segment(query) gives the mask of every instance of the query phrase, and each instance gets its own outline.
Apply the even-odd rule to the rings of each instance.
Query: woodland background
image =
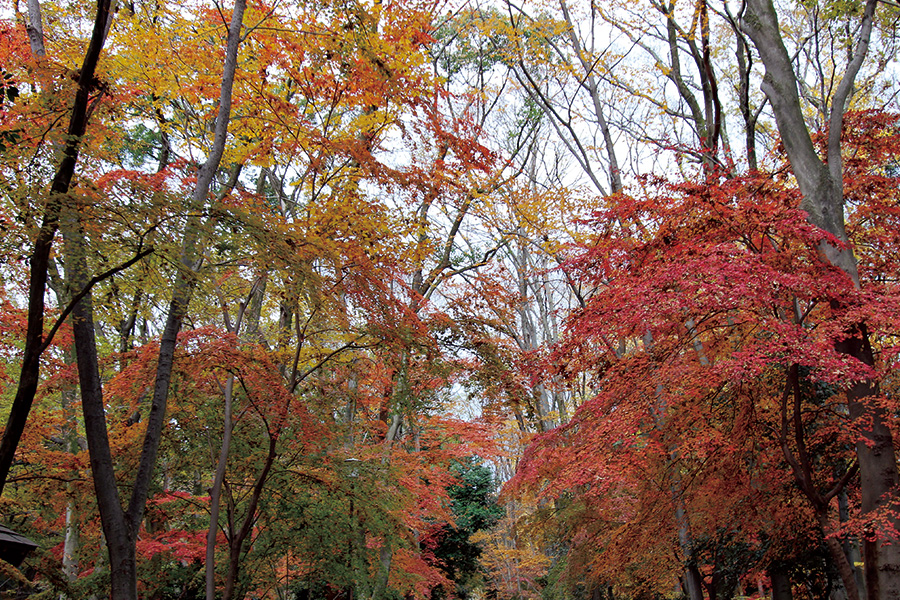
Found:
[[[12,0],[3,5],[0,36],[0,401],[6,423],[0,447],[0,518],[40,545],[18,569],[4,562],[2,594],[52,598],[199,598],[597,600],[769,598],[894,599],[900,597],[896,443],[900,233],[900,115],[897,104],[898,5],[886,0],[658,0],[445,2],[441,0],[237,0],[233,5],[208,1]]]

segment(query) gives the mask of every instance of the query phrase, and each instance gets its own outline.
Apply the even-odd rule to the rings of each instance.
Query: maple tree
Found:
[[[804,497],[806,514],[791,509],[790,528],[814,529],[809,535],[827,548],[849,597],[859,597],[857,581],[838,534],[872,540],[892,536],[890,505],[841,525],[836,518],[838,496],[861,494],[854,448],[860,433],[846,404],[858,380],[883,379],[893,365],[893,340],[886,320],[896,305],[892,266],[879,259],[879,269],[867,268],[862,288],[822,259],[820,244],[834,238],[809,223],[788,180],[758,174],[695,184],[653,183],[644,198],[617,195],[592,221],[597,236],[569,265],[576,278],[595,289],[583,310],[573,315],[567,340],[556,351],[560,372],[573,379],[587,372],[598,395],[579,409],[570,423],[541,437],[528,451],[526,465],[513,480],[513,489],[530,489],[554,501],[554,520],[568,522],[567,539],[576,546],[568,560],[587,561],[593,577],[625,587],[637,585],[663,590],[670,582],[646,577],[678,570],[673,563],[648,563],[624,579],[618,564],[641,565],[634,554],[668,558],[676,547],[696,581],[712,598],[725,579],[721,562],[703,563],[705,540],[716,540],[724,523],[739,528],[728,534],[742,541],[790,536],[772,516]],[[871,170],[874,158],[890,166],[894,115],[863,113],[849,115],[845,141],[848,181],[859,180],[867,192],[848,184],[851,223],[859,207],[874,211],[869,226],[887,216],[878,197],[894,191],[885,170],[866,175],[856,156]],[[870,365],[847,357],[840,346],[861,319],[883,334],[877,337],[881,361]],[[773,582],[782,547],[761,545],[754,552],[770,561]],[[866,257],[866,228],[854,228],[850,242]],[[890,414],[890,396],[879,396],[877,405]],[[867,593],[878,587],[868,575]],[[751,552],[745,574],[756,564]],[[579,539],[590,540],[590,547],[580,549]]]
[[[810,134],[803,121],[797,89],[797,81],[778,29],[777,17],[771,3],[750,3],[746,30],[756,45],[766,69],[763,89],[772,104],[779,130],[803,199],[800,208],[807,212],[809,221],[835,238],[837,243],[825,239],[819,247],[826,260],[846,274],[855,284],[860,285],[854,249],[843,245],[848,241],[842,208],[844,201],[842,147],[843,116],[857,76],[867,56],[877,2],[865,3],[860,20],[860,32],[852,47],[852,54],[830,100],[830,109],[822,111],[828,113],[828,135],[823,162],[811,144]],[[847,397],[848,408],[852,418],[862,423],[857,448],[861,481],[862,509],[864,513],[874,512],[880,507],[892,508],[889,496],[899,480],[892,438],[883,408],[870,399],[880,396],[877,379],[863,377],[853,382]],[[900,559],[894,533],[888,532],[863,542],[871,547],[867,553],[867,583],[871,597],[900,594],[900,578],[897,574]],[[838,351],[872,367],[875,361],[869,338],[867,320],[863,316],[858,322],[846,324],[846,338],[834,340]],[[843,299],[835,298],[834,303],[839,306]],[[890,522],[896,530],[895,519]]]

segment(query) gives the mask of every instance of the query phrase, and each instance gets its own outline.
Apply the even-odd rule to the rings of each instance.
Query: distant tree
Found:
[[[451,469],[459,478],[459,482],[447,489],[452,502],[451,508],[455,522],[455,526],[445,525],[439,534],[433,555],[441,561],[443,569],[450,580],[456,584],[455,596],[467,599],[480,580],[482,568],[480,562],[482,549],[470,539],[475,532],[489,530],[503,516],[503,509],[497,504],[495,496],[496,487],[492,471],[475,457],[456,462]],[[432,598],[442,598],[455,595],[449,590],[438,588],[432,594]]]

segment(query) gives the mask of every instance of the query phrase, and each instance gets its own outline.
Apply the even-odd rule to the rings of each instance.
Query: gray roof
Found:
[[[31,548],[37,548],[38,544],[26,537],[6,527],[0,526],[0,545],[11,544],[17,544],[30,547]]]

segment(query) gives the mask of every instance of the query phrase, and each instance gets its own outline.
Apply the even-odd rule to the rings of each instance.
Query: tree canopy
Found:
[[[900,596],[897,366],[900,313],[900,108],[897,104],[898,7],[889,1],[702,0],[430,2],[420,0],[152,2],[27,0],[0,14],[0,523],[39,545],[20,565],[1,561],[0,593],[65,598],[384,600],[604,600],[762,598],[892,599]]]

